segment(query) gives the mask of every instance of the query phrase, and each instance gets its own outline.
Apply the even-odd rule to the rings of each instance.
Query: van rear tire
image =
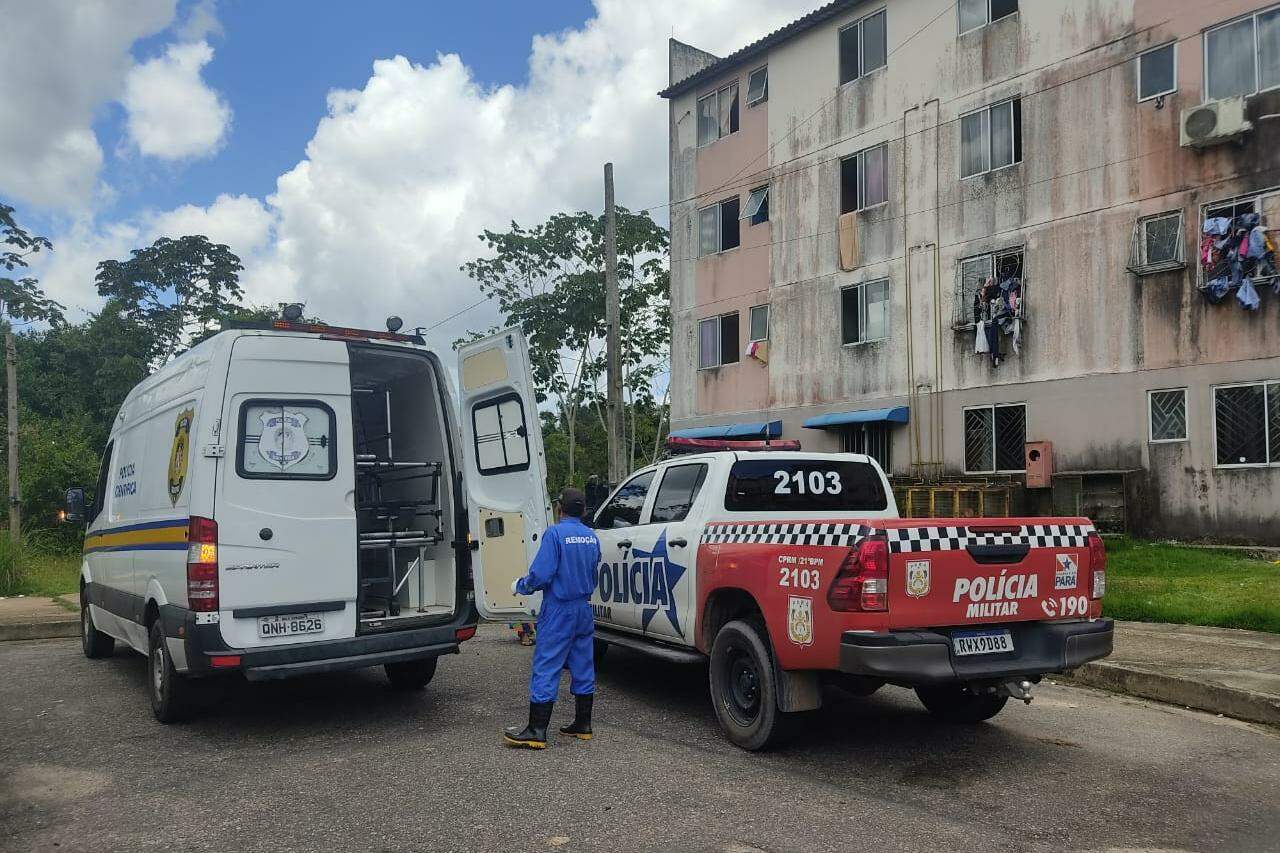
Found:
[[[160,620],[156,619],[150,626],[147,675],[148,689],[154,716],[160,723],[171,724],[188,719],[193,709],[194,695],[194,684],[176,671],[167,647]]]
[[[931,714],[949,723],[974,724],[990,719],[1000,712],[1008,701],[1009,696],[990,693],[975,693],[963,684],[952,684],[935,686],[923,686],[915,688],[918,698]]]
[[[91,610],[88,602],[82,592],[81,599],[81,629],[82,649],[86,658],[97,659],[108,657],[113,654],[115,643],[114,638],[96,629],[93,623]]]
[[[424,689],[433,678],[437,667],[438,658],[431,657],[422,659],[396,663],[385,664],[384,669],[393,689],[403,691],[416,691]]]

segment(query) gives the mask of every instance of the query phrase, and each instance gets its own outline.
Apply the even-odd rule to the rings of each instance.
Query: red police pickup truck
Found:
[[[763,749],[779,739],[792,713],[819,708],[825,682],[866,695],[887,683],[914,689],[927,710],[947,721],[976,722],[993,717],[1011,697],[1030,702],[1032,686],[1045,674],[1063,672],[1112,652],[1113,623],[1100,617],[1106,565],[1102,541],[1087,518],[900,519],[887,478],[872,458],[857,454],[724,451],[672,458],[635,473],[607,499],[592,520],[603,547],[593,602],[597,628],[597,659],[616,644],[675,661],[709,660],[710,688],[718,720],[729,740],[748,750]]]

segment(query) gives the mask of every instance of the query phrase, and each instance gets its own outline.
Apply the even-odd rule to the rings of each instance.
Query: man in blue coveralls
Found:
[[[574,722],[559,729],[564,734],[588,741],[592,737],[591,718],[595,684],[593,654],[594,622],[590,599],[596,583],[596,570],[600,557],[600,544],[593,531],[584,524],[585,496],[579,489],[566,488],[559,498],[559,522],[548,529],[527,575],[513,582],[512,592],[523,595],[543,591],[542,609],[539,615],[530,682],[529,724],[522,730],[517,726],[504,729],[504,740],[510,746],[543,749],[562,670],[568,668],[576,704]]]

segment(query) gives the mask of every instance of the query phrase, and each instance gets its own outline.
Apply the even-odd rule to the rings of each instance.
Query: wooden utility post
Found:
[[[11,542],[16,545],[21,539],[21,525],[18,450],[18,399],[16,365],[16,347],[11,324],[3,321],[6,369],[8,456],[9,507],[9,525]]]
[[[607,431],[609,454],[609,479],[611,484],[618,484],[627,473],[624,460],[622,386],[620,355],[620,300],[617,274],[616,233],[613,170],[612,163],[605,163],[604,168],[605,194],[605,241],[607,388]]]

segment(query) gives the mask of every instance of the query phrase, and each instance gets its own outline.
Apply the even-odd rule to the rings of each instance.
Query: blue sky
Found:
[[[158,168],[135,157],[113,157],[122,139],[125,117],[119,105],[110,105],[94,125],[107,155],[102,177],[117,190],[116,200],[104,213],[124,218],[144,209],[210,204],[220,193],[265,196],[274,190],[276,178],[297,163],[326,108],[326,94],[333,89],[357,89],[365,85],[374,59],[402,55],[415,63],[428,64],[440,53],[462,54],[478,81],[491,86],[526,82],[532,36],[582,25],[594,12],[588,0],[541,2],[487,0],[459,3],[389,0],[366,4],[295,0],[224,0],[216,8],[221,31],[208,36],[216,56],[203,70],[206,83],[221,93],[234,111],[233,130],[217,157]],[[162,54],[173,34],[167,30],[137,41],[131,52],[141,62]],[[177,20],[185,19],[193,5],[188,1],[179,4]]]

